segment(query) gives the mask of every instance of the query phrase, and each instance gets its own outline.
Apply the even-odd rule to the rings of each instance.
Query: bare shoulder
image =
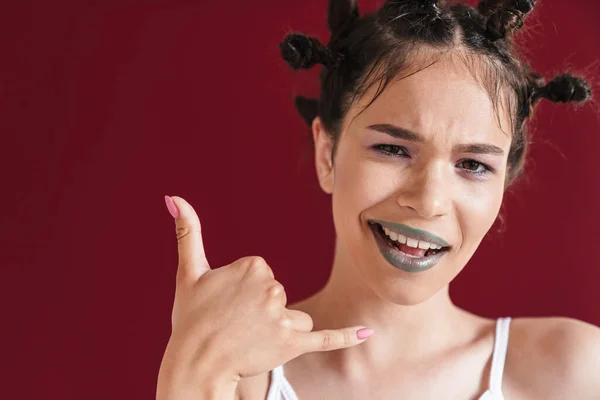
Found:
[[[267,373],[243,379],[238,383],[238,385],[236,392],[236,396],[235,400],[264,400],[266,399],[270,382],[270,373]]]
[[[505,371],[505,379],[510,383],[510,390],[520,394],[525,398],[563,399],[567,398],[588,399],[600,399],[600,333],[600,328],[588,323],[571,318],[554,317],[550,318],[515,318],[511,324],[508,350]]]

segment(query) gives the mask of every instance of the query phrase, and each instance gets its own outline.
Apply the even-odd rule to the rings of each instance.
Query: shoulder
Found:
[[[600,375],[598,368],[600,361],[600,328],[585,322],[569,318],[555,317],[551,318],[515,318],[511,325],[506,363],[506,377],[518,392],[525,393],[533,398],[558,399],[570,398],[587,399],[600,399]]]

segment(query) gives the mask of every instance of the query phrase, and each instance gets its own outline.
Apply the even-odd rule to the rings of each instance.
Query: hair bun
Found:
[[[535,0],[512,0],[505,2],[494,1],[482,1],[479,5],[479,9],[482,14],[489,16],[486,29],[487,35],[494,41],[506,38],[506,37],[515,33],[523,27],[525,18],[533,9],[535,5]]]
[[[572,76],[568,74],[564,74],[555,78],[543,87],[539,89],[539,96],[547,99],[553,102],[583,102],[591,98],[592,92],[588,83],[581,78]]]
[[[331,66],[334,62],[330,50],[321,44],[318,40],[300,33],[287,34],[283,42],[280,43],[281,57],[294,69],[307,69],[311,68],[317,64],[322,64],[326,66]]]

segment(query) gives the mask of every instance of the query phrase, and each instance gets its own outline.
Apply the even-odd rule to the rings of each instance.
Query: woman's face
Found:
[[[508,116],[500,106],[500,124],[487,93],[472,76],[462,63],[446,57],[436,64],[413,75],[390,84],[374,103],[359,113],[373,96],[377,84],[350,111],[345,119],[332,167],[329,159],[331,146],[318,121],[312,126],[316,143],[317,167],[323,189],[332,195],[334,223],[337,235],[336,261],[341,259],[346,268],[354,268],[363,281],[379,296],[398,304],[417,304],[429,298],[443,288],[462,270],[497,217],[503,197],[507,158],[511,140]]]

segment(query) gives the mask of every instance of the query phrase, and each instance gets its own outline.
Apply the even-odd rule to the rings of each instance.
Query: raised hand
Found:
[[[242,378],[262,374],[302,354],[317,351],[326,351],[349,347],[363,342],[366,337],[359,339],[357,333],[364,326],[312,332],[313,324],[312,318],[306,313],[286,308],[287,300],[284,288],[274,277],[273,272],[264,259],[258,256],[243,257],[226,266],[212,269],[205,255],[199,218],[191,205],[179,197],[165,197],[166,204],[175,219],[179,258],[174,305],[172,315],[172,333],[161,365],[156,399],[201,398],[209,393],[219,393],[220,398],[233,398],[237,382]],[[362,329],[362,335],[370,330]]]

